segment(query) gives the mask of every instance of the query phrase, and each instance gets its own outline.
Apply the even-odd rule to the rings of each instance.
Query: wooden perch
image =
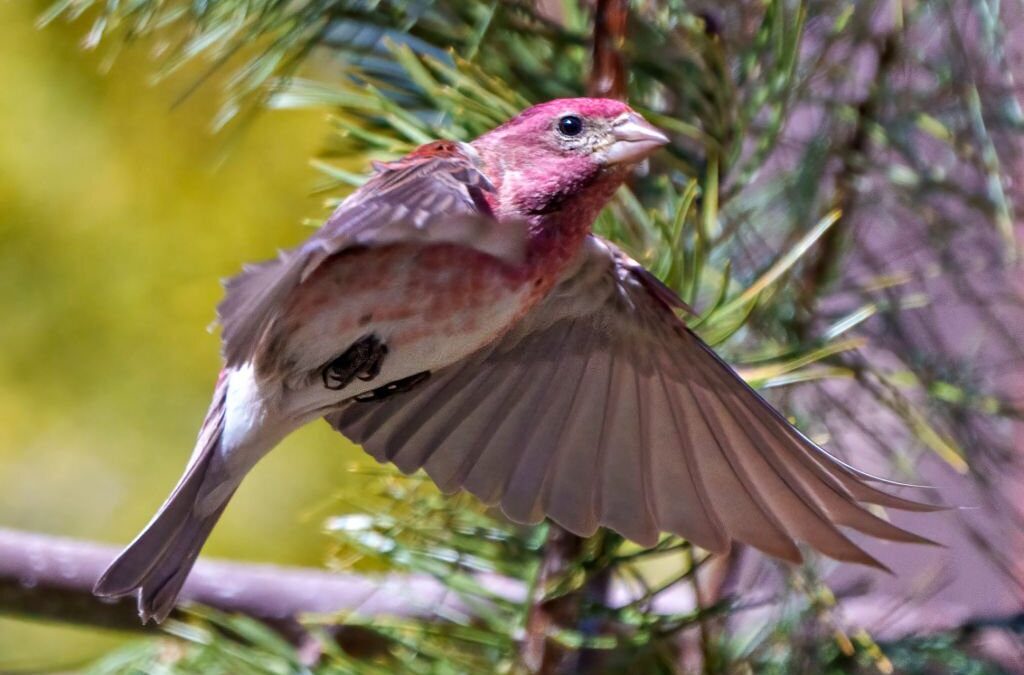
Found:
[[[181,599],[232,613],[241,613],[267,623],[297,645],[308,637],[298,618],[305,614],[357,614],[363,617],[387,615],[408,618],[430,618],[450,612],[471,613],[471,609],[439,580],[429,575],[390,574],[373,577],[296,567],[216,561],[200,559],[185,585]],[[90,593],[95,581],[120,549],[96,543],[0,528],[0,613],[132,631],[153,630],[143,626],[136,614],[134,597],[104,602]],[[494,576],[482,578],[490,590],[512,600],[522,600],[525,591],[518,582]],[[338,640],[346,647],[347,638],[343,630]]]

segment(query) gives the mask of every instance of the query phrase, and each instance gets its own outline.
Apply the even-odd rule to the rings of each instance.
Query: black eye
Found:
[[[573,115],[565,115],[558,120],[558,129],[560,133],[566,136],[577,136],[583,131],[583,121],[579,116]]]

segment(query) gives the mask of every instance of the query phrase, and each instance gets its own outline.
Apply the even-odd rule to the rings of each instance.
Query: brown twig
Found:
[[[627,99],[627,72],[622,51],[625,41],[629,10],[628,0],[598,0],[595,9],[595,24],[592,57],[592,66],[587,87],[588,95],[623,100]]]
[[[583,549],[584,540],[552,524],[545,545],[541,565],[532,591],[526,626],[526,634],[520,650],[520,663],[527,672],[537,675],[551,675],[575,672],[577,656],[575,650],[566,647],[553,638],[553,634],[560,628],[572,627],[578,622],[581,596],[577,593],[568,593],[552,599],[546,599],[550,586],[569,571],[578,560]]]

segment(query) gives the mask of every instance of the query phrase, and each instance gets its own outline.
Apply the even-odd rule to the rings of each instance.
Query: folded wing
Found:
[[[501,340],[465,362],[441,371],[419,388],[378,401],[351,404],[328,417],[329,423],[382,462],[391,461],[406,473],[423,467],[445,492],[465,488],[518,522],[535,522],[546,516],[584,537],[605,525],[640,543],[651,546],[661,531],[676,533],[709,550],[723,553],[734,539],[791,562],[802,559],[795,542],[803,542],[832,558],[882,566],[847,537],[840,525],[887,540],[929,543],[870,513],[861,501],[907,510],[930,510],[935,508],[893,496],[870,485],[873,479],[838,460],[803,436],[707,347],[673,312],[674,296],[634,261],[607,242],[591,236],[578,263],[546,300]]]
[[[483,252],[513,264],[520,262],[525,251],[525,230],[496,220],[484,195],[495,190],[480,169],[474,150],[466,144],[440,141],[422,147],[407,157],[392,163],[376,165],[378,173],[340,205],[321,229],[299,247],[281,253],[277,259],[248,267],[225,283],[226,295],[218,307],[226,366],[233,367],[249,360],[266,328],[293,289],[305,279],[325,260],[348,249],[402,243],[438,244],[443,243],[457,244]]]

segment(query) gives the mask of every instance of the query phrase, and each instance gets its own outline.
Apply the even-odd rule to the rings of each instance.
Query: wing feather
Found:
[[[654,544],[660,531],[674,532],[713,552],[724,552],[737,540],[786,560],[800,562],[799,541],[834,558],[885,568],[839,529],[844,526],[879,539],[931,543],[872,514],[860,501],[921,512],[938,508],[892,495],[869,484],[877,480],[834,457],[799,432],[678,319],[673,310],[683,308],[670,291],[612,245],[592,236],[580,257],[546,299],[500,340],[474,356],[441,372],[414,391],[370,403],[353,403],[328,417],[328,421],[382,461],[394,461],[404,472],[423,466],[444,490],[464,487],[519,522],[535,522],[546,515],[574,533],[586,536],[603,524],[644,545]]]
[[[604,414],[609,394],[611,376],[612,354],[603,350],[594,350],[586,361],[583,377],[573,393],[573,400],[563,424],[552,459],[553,464],[544,485],[542,500],[545,513],[555,521],[570,531],[581,536],[591,536],[599,525],[593,497],[594,484],[599,480],[598,461],[603,436]]]
[[[760,505],[759,496],[751,488],[740,467],[731,456],[731,449],[718,422],[720,402],[708,391],[699,386],[690,388],[674,387],[673,394],[686,423],[697,432],[698,445],[696,449],[698,472],[726,528],[734,538],[778,557],[794,562],[802,562],[802,557],[795,544],[771,512]],[[688,402],[682,397],[690,397]]]
[[[564,421],[568,416],[587,369],[587,353],[594,334],[583,321],[573,319],[565,330],[563,339],[556,343],[561,349],[547,351],[543,343],[534,338],[537,343],[534,353],[552,355],[544,361],[549,369],[550,380],[538,382],[537,386],[548,392],[548,396],[533,396],[533,408],[518,423],[522,425],[524,435],[519,446],[512,445],[505,447],[515,463],[506,480],[502,509],[511,519],[523,522],[538,522],[543,516],[542,491],[549,478],[563,434]],[[554,359],[555,353],[562,356]]]
[[[658,517],[661,528],[688,538],[701,547],[716,553],[727,553],[730,547],[730,538],[726,533],[726,528],[716,510],[706,485],[700,476],[696,458],[698,448],[688,428],[680,422],[680,412],[671,393],[671,385],[663,376],[655,375],[651,379],[658,384],[652,387],[649,406],[653,429],[648,439],[652,449],[651,458]]]
[[[473,434],[478,433],[483,419],[494,412],[496,398],[487,376],[493,371],[493,366],[483,366],[484,372],[474,379],[468,372],[462,372],[452,386],[463,385],[451,399],[435,399],[436,410],[432,410],[428,420],[415,429],[400,423],[393,424],[384,443],[392,460],[403,472],[410,473],[430,463],[435,471],[444,466],[448,455],[455,455],[451,465],[453,470],[468,450],[475,453],[478,449],[466,443],[466,437],[474,438]],[[457,490],[457,485],[449,485],[445,482],[439,486],[446,492]],[[455,442],[447,443],[454,436]]]
[[[867,481],[875,482],[901,488],[917,488],[921,487],[880,478],[859,470],[840,460],[815,444],[791,424],[728,366],[712,349],[683,327],[684,332],[693,352],[701,351],[707,360],[717,365],[719,386],[734,389],[743,394],[746,407],[752,411],[765,427],[776,430],[787,439],[783,442],[792,449],[792,455],[817,473],[827,475],[842,485],[853,500],[895,508],[900,510],[925,512],[943,510],[945,507],[904,499],[873,487]]]
[[[415,398],[416,403],[421,403],[413,410],[407,410],[402,407],[404,394],[383,402],[388,410],[388,415],[381,415],[372,433],[378,438],[370,444],[384,449],[384,461],[389,461],[404,448],[422,447],[430,443],[430,439],[450,429],[451,425],[444,422],[447,416],[456,415],[455,419],[460,419],[466,415],[457,416],[460,410],[470,411],[473,407],[473,397],[476,391],[483,388],[483,377],[488,369],[481,364],[482,371],[476,381],[465,371],[454,371],[444,380],[432,377],[427,386],[431,392],[436,392],[436,396],[420,396]],[[371,410],[376,404],[367,403]],[[413,470],[421,466],[421,462],[414,466]]]
[[[741,418],[746,405],[733,393],[721,394],[723,404],[720,408],[729,419],[718,421],[726,436],[725,447],[746,478],[752,493],[758,496],[759,505],[765,510],[770,510],[792,538],[805,542],[830,557],[886,569],[881,563],[854,544],[829,519],[821,507],[799,482],[792,480],[785,468],[785,463],[773,461],[778,450],[773,439],[766,438],[759,424]],[[699,364],[707,376],[712,377],[716,374],[707,372],[709,364]]]
[[[640,445],[637,452],[630,452],[629,448],[635,447],[643,432],[642,422],[643,406],[637,405],[641,395],[638,372],[630,366],[630,361],[620,356],[613,364],[609,398],[602,431],[602,453],[599,458],[601,475],[595,485],[594,497],[600,522],[645,546],[652,546],[657,542],[659,533],[650,505],[645,476],[648,472],[647,449]]]
[[[759,447],[764,448],[763,456],[792,489],[804,495],[818,506],[824,518],[839,525],[846,526],[877,538],[910,543],[935,544],[930,540],[897,527],[858,506],[849,492],[826,472],[816,473],[806,463],[799,461],[785,461],[790,447],[785,438],[780,436],[778,428],[764,425],[756,416],[749,405],[737,406],[737,413],[744,418],[738,423],[748,425],[756,437]]]
[[[523,449],[529,441],[530,431],[539,427],[525,425],[523,420],[534,420],[535,424],[542,413],[543,398],[531,395],[531,390],[537,387],[551,387],[555,385],[554,379],[559,370],[558,364],[552,360],[542,360],[536,368],[526,368],[516,360],[505,360],[512,372],[509,376],[516,378],[516,385],[505,401],[503,413],[491,430],[480,458],[466,478],[464,484],[466,489],[486,503],[495,505],[508,491],[507,481],[514,473],[521,453],[509,452],[509,448],[519,447]],[[545,458],[540,463],[543,468],[548,463]]]
[[[374,247],[400,243],[426,245],[456,243],[513,264],[521,263],[525,254],[526,229],[507,222],[498,223],[483,194],[495,190],[481,170],[475,151],[465,143],[439,142],[425,146],[398,162],[377,165],[378,174],[342,202],[320,230],[301,246],[281,253],[277,259],[243,269],[242,273],[225,282],[225,297],[218,307],[218,319],[222,327],[223,354],[228,368],[242,364],[252,357],[266,331],[292,291],[328,259],[355,247]]]
[[[498,472],[503,452],[507,446],[502,446],[498,430],[517,413],[517,407],[530,399],[524,396],[532,375],[529,369],[513,367],[512,363],[504,362],[487,377],[481,405],[482,411],[468,415],[466,419],[475,421],[475,426],[467,430],[459,430],[457,442],[450,443],[452,459],[449,466],[441,467],[434,461],[440,453],[433,454],[424,467],[430,476],[441,484],[440,475],[444,475],[445,486],[463,487],[489,505],[500,500],[505,472]],[[457,460],[459,455],[463,456],[462,461]]]

